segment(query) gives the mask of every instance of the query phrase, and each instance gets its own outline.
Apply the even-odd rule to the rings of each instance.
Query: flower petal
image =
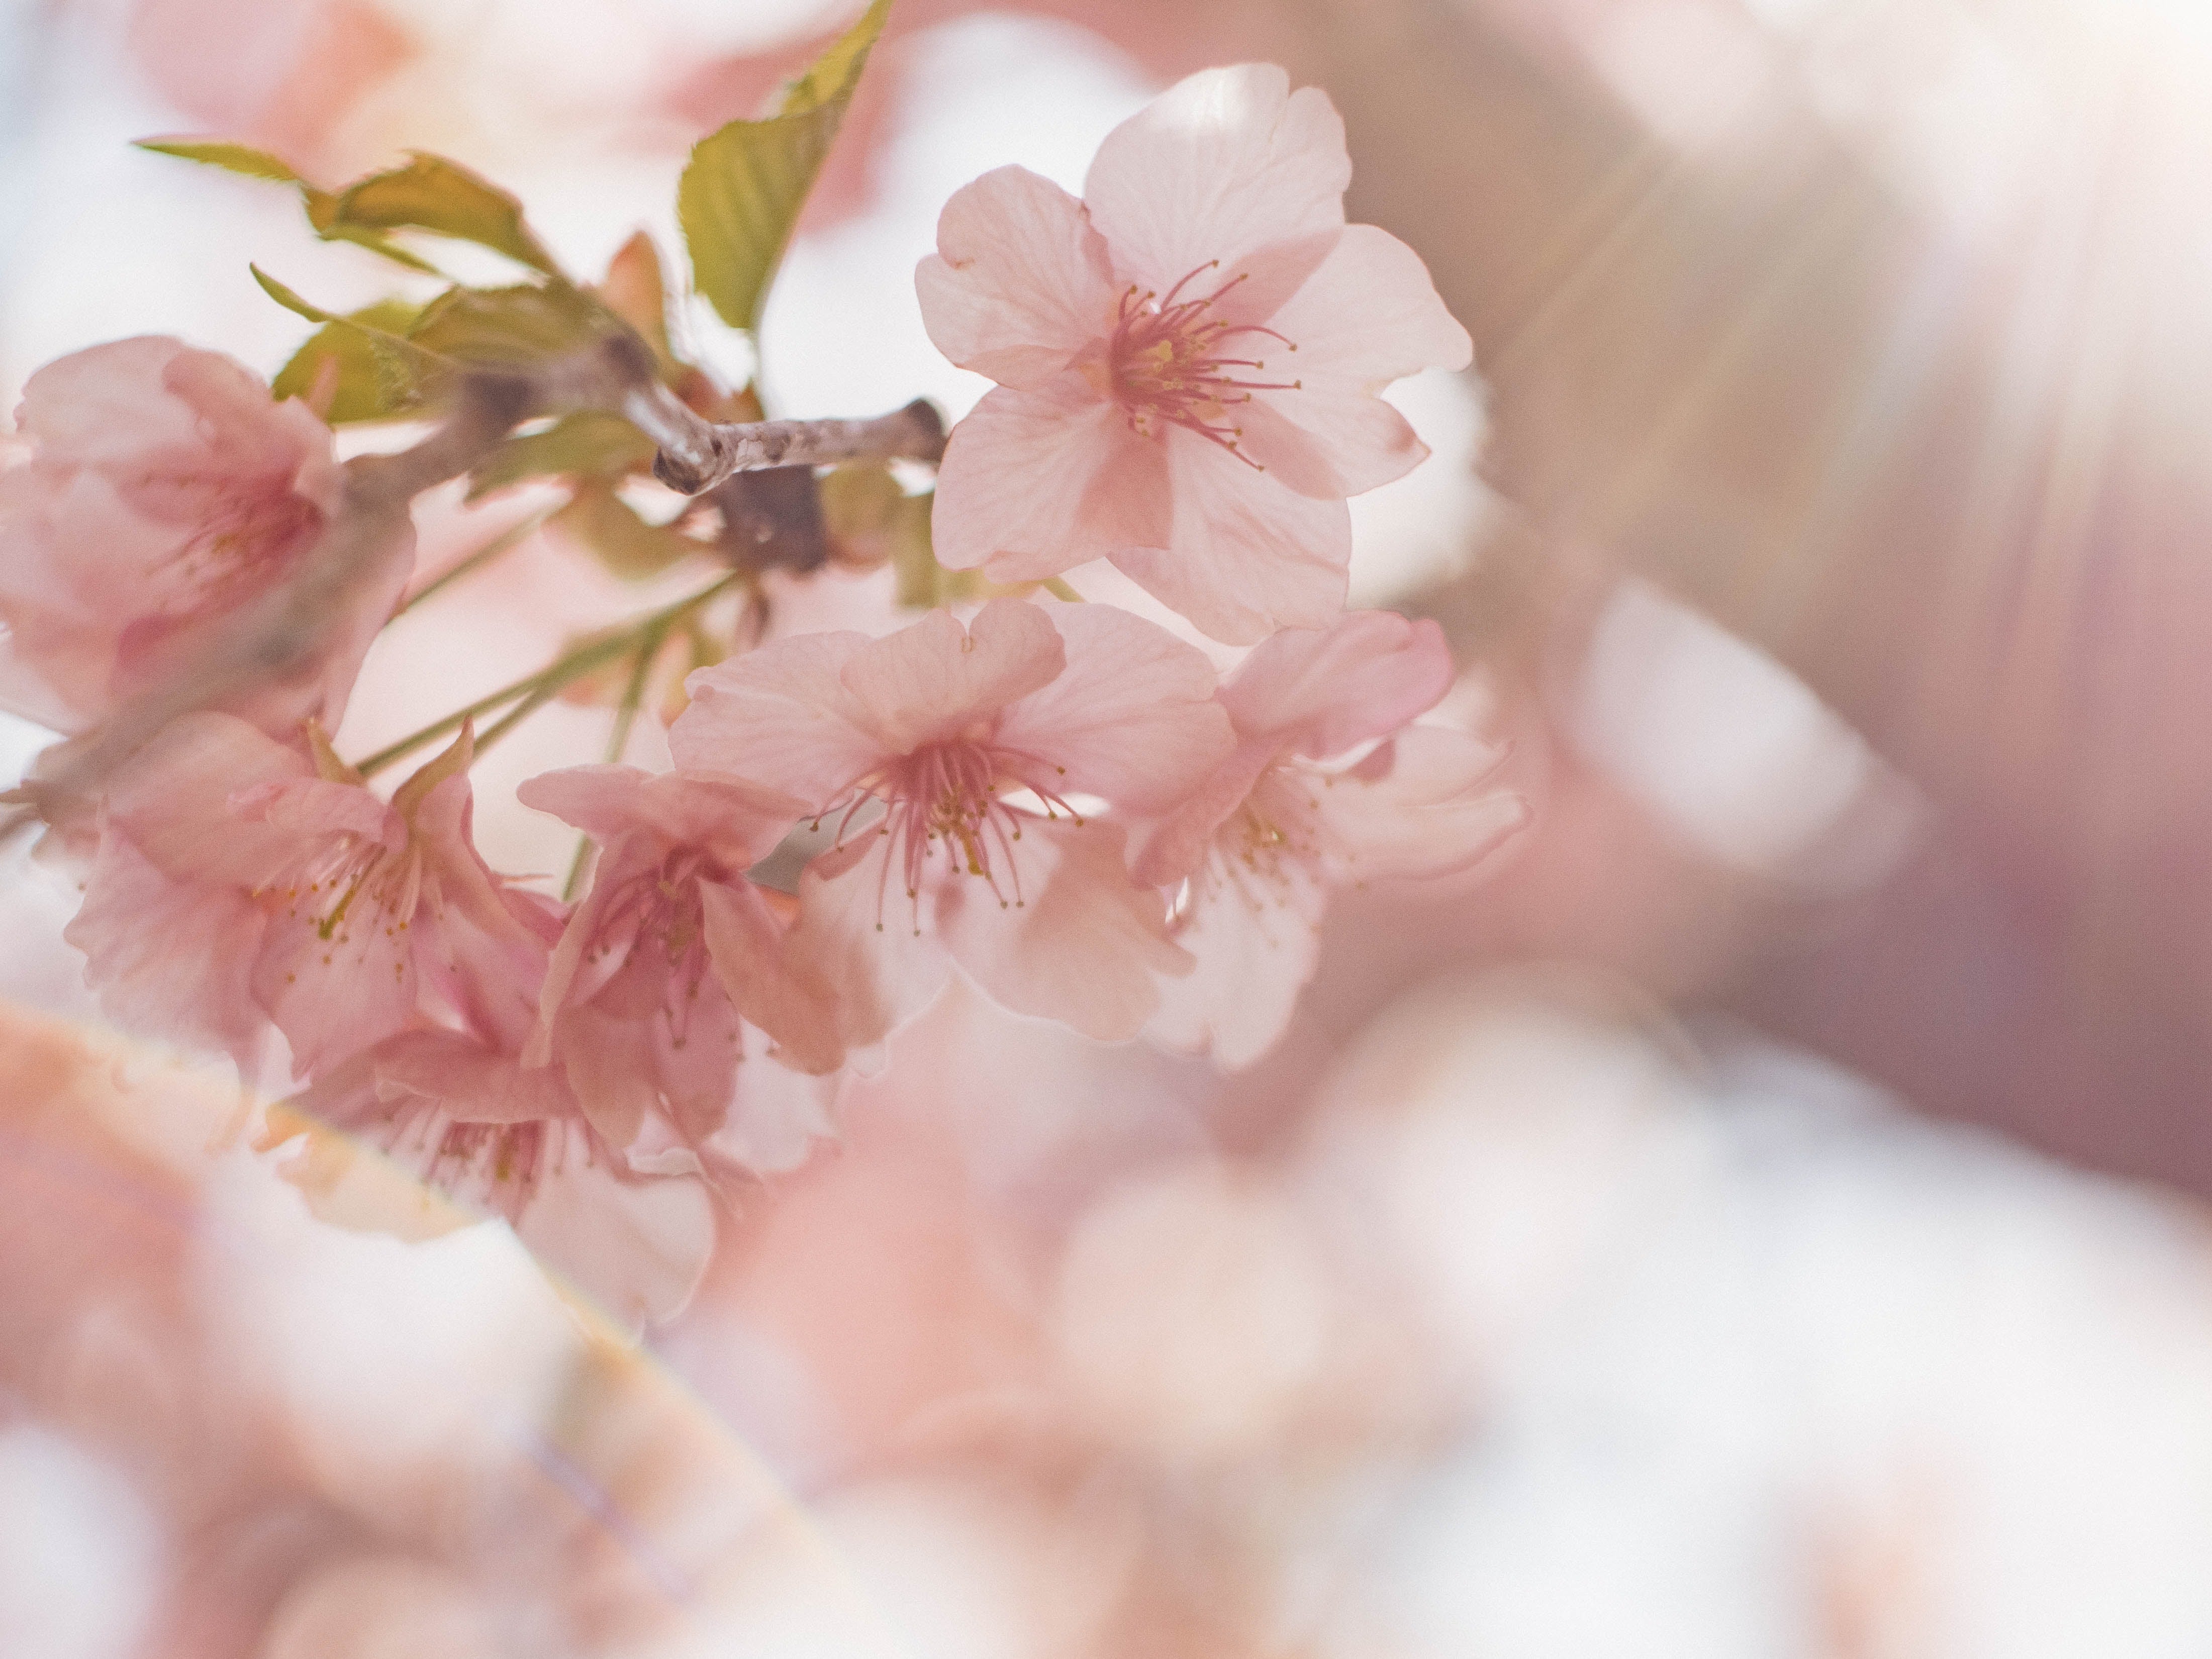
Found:
[[[524,805],[547,812],[604,842],[630,832],[641,832],[665,848],[699,847],[730,868],[744,869],[772,850],[793,823],[809,810],[805,802],[737,777],[696,770],[653,775],[631,766],[584,765],[539,775],[523,782],[515,793]]]
[[[1279,771],[1262,787],[1273,787],[1279,778],[1289,795],[1278,822],[1305,811],[1332,879],[1341,881],[1439,876],[1472,866],[1528,821],[1529,811],[1524,799],[1509,789],[1483,787],[1504,752],[1446,727],[1408,727],[1359,767],[1332,777],[1307,776],[1294,784]]]
[[[154,863],[178,878],[200,883],[225,883],[250,890],[264,884],[297,849],[296,834],[285,825],[269,823],[247,804],[261,791],[287,789],[312,781],[312,770],[305,757],[244,721],[226,714],[192,712],[172,721],[118,769],[107,790],[107,811]],[[371,808],[380,817],[387,810],[378,801]]]
[[[1189,958],[1164,935],[1164,904],[1158,890],[1136,884],[1126,872],[1123,830],[1112,823],[1032,822],[1025,826],[1021,863],[1024,902],[1003,907],[988,884],[971,878],[951,878],[941,887],[935,913],[948,951],[975,986],[1008,1011],[1054,1019],[1099,1041],[1133,1037],[1158,1004],[1155,975],[1188,971]]]
[[[769,1036],[785,1065],[809,1074],[830,1073],[843,1062],[845,1046],[841,1035],[839,1000],[832,982],[811,969],[786,950],[787,934],[751,883],[700,884],[703,922],[710,959],[720,984],[735,1010]]]
[[[942,609],[854,653],[841,672],[843,683],[891,753],[907,754],[923,744],[951,738],[1052,681],[1064,668],[1067,657],[1060,635],[1041,609],[1023,600],[1004,598],[989,600],[966,628]]]
[[[730,775],[796,798],[812,811],[827,807],[884,757],[880,738],[866,729],[863,712],[840,678],[844,665],[870,641],[858,632],[842,631],[785,637],[693,674],[685,682],[692,702],[670,728],[669,744],[679,768]]]
[[[915,272],[924,323],[934,344],[953,362],[1009,386],[1030,386],[1050,377],[1109,327],[1115,286],[1103,240],[1084,216],[1082,204],[1054,184],[1019,166],[1006,166],[987,173],[953,194],[938,221],[938,254],[923,258]]]
[[[1283,855],[1246,862],[1238,847],[1218,837],[1201,867],[1192,876],[1187,906],[1172,936],[1196,961],[1189,975],[1161,982],[1161,1006],[1145,1029],[1147,1037],[1186,1052],[1207,1053],[1224,1069],[1240,1069],[1262,1056],[1286,1028],[1301,988],[1312,975],[1318,957],[1318,929],[1328,896],[1318,872],[1308,860]]]
[[[1222,823],[1242,806],[1253,787],[1279,756],[1280,745],[1271,735],[1239,744],[1234,752],[1165,817],[1142,828],[1139,851],[1132,864],[1133,872],[1145,884],[1164,887],[1182,880],[1202,864]]]
[[[411,936],[397,936],[384,925],[378,909],[366,903],[358,917],[349,913],[325,933],[316,908],[297,902],[272,914],[251,975],[253,994],[291,1044],[295,1073],[312,1077],[408,1026],[414,1019],[419,978]]]
[[[1425,264],[1411,248],[1376,227],[1353,224],[1346,229],[1326,260],[1267,323],[1297,347],[1295,354],[1271,349],[1263,356],[1284,373],[1259,378],[1295,380],[1297,390],[1258,392],[1241,412],[1244,449],[1303,495],[1357,495],[1401,477],[1430,453],[1402,416],[1378,395],[1389,383],[1427,368],[1464,369],[1473,359],[1470,337],[1438,299]],[[1327,459],[1328,484],[1324,489],[1312,466],[1315,455]]]
[[[937,557],[948,569],[984,568],[994,580],[1039,580],[1098,558],[1126,544],[1158,542],[1168,532],[1168,491],[1158,447],[1132,434],[1121,410],[1073,371],[1036,388],[989,392],[953,429],[939,470],[931,528]]]
[[[1348,613],[1328,629],[1285,629],[1257,646],[1224,681],[1220,696],[1242,737],[1279,736],[1282,744],[1320,758],[1333,756],[1394,731],[1434,706],[1452,685],[1454,668],[1441,628],[1431,620],[1413,621],[1391,611]]]
[[[800,918],[785,938],[785,957],[799,982],[836,987],[839,1040],[848,1050],[865,1048],[924,1009],[944,987],[949,965],[935,932],[927,894],[908,899],[902,879],[890,863],[896,837],[866,829],[852,843],[817,857],[800,876]]]
[[[1202,653],[1154,624],[1113,605],[1066,605],[1051,607],[1048,621],[1066,643],[1066,672],[1006,709],[995,738],[1001,748],[1024,751],[1052,769],[1025,781],[1055,793],[1099,794],[1120,808],[1141,812],[1164,812],[1185,797],[1230,754],[1234,744],[1226,715],[1215,699],[1216,675]]]
[[[725,1124],[707,1143],[710,1153],[734,1161],[757,1176],[786,1172],[804,1163],[816,1141],[835,1134],[832,1110],[841,1087],[840,1078],[807,1075],[767,1059],[756,1059],[740,1068],[737,1092]]]
[[[695,1177],[623,1178],[605,1158],[559,1158],[542,1178],[515,1223],[514,1231],[536,1256],[599,1307],[617,1327],[634,1334],[679,1313],[698,1288],[713,1249],[715,1222],[705,1184]]]
[[[1273,64],[1244,64],[1202,71],[1180,82],[1109,134],[1101,145],[1086,178],[1084,194],[1090,217],[1111,247],[1117,273],[1164,290],[1186,273],[1218,258],[1227,267],[1255,250],[1333,230],[1344,223],[1341,198],[1352,175],[1340,120],[1325,94],[1312,87],[1291,93],[1286,72]]]
[[[1253,644],[1279,627],[1326,627],[1342,610],[1351,548],[1350,517],[1343,503],[1297,495],[1197,434],[1173,428],[1164,435],[1172,486],[1173,514],[1169,536],[1163,544],[1124,546],[1109,556],[1119,569],[1211,636],[1229,644]]]
[[[110,1016],[133,1031],[229,1054],[247,1075],[267,1030],[266,1018],[251,993],[251,969],[266,921],[258,907],[235,888],[175,880],[149,861],[131,839],[111,825],[104,834],[86,879],[84,898],[63,937],[87,957],[85,978]]]

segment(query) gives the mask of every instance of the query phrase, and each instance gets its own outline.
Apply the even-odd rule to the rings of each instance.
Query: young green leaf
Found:
[[[297,397],[311,403],[327,398],[318,412],[333,426],[395,417],[410,412],[420,397],[421,380],[390,345],[380,343],[376,337],[402,337],[413,322],[418,308],[404,301],[387,300],[325,325],[307,340],[278,373],[272,385],[272,395],[279,398]]]
[[[770,283],[811,186],[840,125],[868,55],[887,18],[890,0],[874,0],[858,21],[787,88],[777,114],[766,119],[733,121],[696,144],[678,184],[678,209],[697,287],[732,326],[756,330]]]
[[[579,348],[601,334],[624,326],[605,307],[586,294],[561,283],[542,287],[526,284],[487,290],[455,286],[429,303],[410,337],[416,345],[458,362],[505,366],[535,363]]]
[[[339,196],[313,185],[278,157],[242,144],[223,140],[155,139],[137,141],[137,149],[212,166],[242,175],[296,187],[311,227],[322,240],[349,241],[413,270],[438,275],[434,265],[398,245],[381,231],[368,226],[337,222]]]
[[[324,325],[287,364],[271,387],[276,396],[313,397],[325,373],[337,375],[327,418],[333,422],[386,418],[405,411],[419,400],[428,383],[451,366],[439,355],[402,336],[398,330],[412,321],[416,309],[404,301],[387,301],[344,317],[319,307],[254,265],[248,265],[255,280],[269,296],[294,313]],[[337,360],[333,371],[322,368],[325,357]]]
[[[148,151],[200,162],[251,177],[313,188],[296,171],[278,157],[234,142],[221,140],[192,140],[178,138],[137,140],[135,147]]]
[[[358,179],[337,196],[327,234],[414,229],[474,242],[560,280],[562,273],[548,251],[526,224],[518,198],[459,164],[432,154],[416,152],[404,167]]]

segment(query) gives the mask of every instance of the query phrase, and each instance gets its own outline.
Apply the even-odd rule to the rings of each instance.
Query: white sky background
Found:
[[[1430,1305],[1439,1344],[1488,1402],[1462,1443],[1346,1496],[1337,1532],[1310,1540],[1318,1578],[1349,1592],[1283,1616],[1322,1653],[1543,1659],[2185,1658],[2212,1652],[2212,1252],[2198,1218],[2140,1191],[2071,1174],[1980,1137],[1920,1124],[1853,1080],[1727,1034],[1710,1073],[1679,1073],[1648,1038],[1565,1013],[1538,992],[1495,1003],[1462,988],[1403,1016],[1445,1055],[1389,1131],[1316,1148],[1300,1200],[1322,1212],[1352,1188],[1381,1215]],[[334,304],[370,296],[371,260],[312,242],[288,196],[129,151],[126,140],[179,125],[82,29],[56,36],[31,74],[29,0],[0,1],[0,395],[53,355],[124,333],[171,330],[272,370],[301,332],[246,279],[249,255]],[[1016,160],[1075,189],[1096,140],[1152,90],[1127,63],[1063,26],[979,18],[928,39],[877,211],[793,250],[763,333],[770,391],[791,414],[873,412],[927,392],[957,413],[982,389],[927,346],[908,279],[945,195],[988,167]],[[61,1654],[120,1655],[128,1629],[74,1608],[85,1583],[158,1557],[116,1479],[33,1430],[10,1431],[0,1401],[0,1653],[25,1632],[68,1632]],[[1466,471],[1481,429],[1472,384],[1437,379],[1403,394],[1439,457],[1394,494],[1360,504],[1358,579],[1369,597],[1455,558],[1482,499]],[[580,268],[592,270],[641,218],[664,236],[677,155],[495,170]],[[67,903],[11,869],[0,892],[0,992],[82,1013],[56,935]],[[1821,1646],[1817,1607],[1863,1580],[1892,1612],[1875,1647]],[[1816,1534],[1843,1589],[1808,1578],[1804,1540]],[[880,1573],[895,1604],[903,1558],[894,1543]],[[6,763],[20,764],[33,734],[15,730]],[[1361,1088],[1357,1054],[1339,1086]]]

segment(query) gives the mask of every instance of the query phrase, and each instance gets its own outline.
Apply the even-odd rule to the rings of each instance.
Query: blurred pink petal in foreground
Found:
[[[513,1052],[453,1030],[405,1030],[349,1059],[290,1102],[268,1141],[307,1137],[285,1170],[325,1219],[395,1231],[384,1176],[367,1204],[354,1189],[362,1141],[424,1183],[421,1231],[434,1235],[477,1214],[503,1217],[537,1256],[631,1331],[673,1315],[693,1294],[714,1246],[714,1222],[700,1164],[681,1150],[613,1146],[592,1127],[557,1067],[524,1067]],[[457,1217],[433,1193],[465,1206]]]
[[[272,404],[265,384],[228,358],[148,336],[91,348],[57,360],[32,376],[17,416],[31,459],[0,474],[0,616],[9,632],[0,659],[0,705],[62,730],[78,730],[193,661],[216,623],[294,576],[339,505],[343,485],[327,427],[295,400]],[[242,693],[233,713],[286,735],[310,714],[335,727],[367,647],[411,567],[411,538],[378,550],[378,569],[357,589],[357,615],[329,619],[313,672],[304,680],[270,681]]]

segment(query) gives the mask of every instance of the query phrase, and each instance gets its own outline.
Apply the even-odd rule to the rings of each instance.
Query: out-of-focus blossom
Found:
[[[629,1146],[651,1111],[665,1111],[687,1140],[702,1141],[720,1129],[732,1099],[747,1021],[767,1031],[791,1063],[823,1073],[841,1061],[830,988],[793,979],[781,963],[782,926],[744,872],[774,847],[802,808],[800,803],[737,780],[696,774],[649,775],[631,767],[589,765],[542,775],[521,786],[520,799],[598,837],[601,845],[592,890],[573,913],[545,975],[538,1025],[523,1054],[529,1065],[556,1060],[591,1123],[614,1146]]]
[[[0,473],[0,617],[9,630],[0,653],[0,705],[67,731],[94,724],[125,699],[188,668],[222,620],[292,577],[339,506],[343,483],[328,428],[298,401],[272,402],[266,384],[231,360],[158,336],[106,343],[63,357],[31,376],[17,416],[31,459]],[[377,552],[379,568],[352,589],[356,613],[327,619],[313,672],[301,679],[270,679],[242,690],[228,707],[265,730],[287,735],[310,715],[335,730],[363,655],[412,568],[412,536],[401,535]]]
[[[504,884],[470,842],[469,733],[412,776],[387,804],[369,792],[311,731],[313,755],[284,745],[232,716],[203,712],[175,720],[124,769],[109,789],[82,908],[64,933],[88,956],[87,977],[118,1018],[163,1034],[222,1046],[246,1065],[268,1019],[284,1033],[299,1074],[315,1073],[440,1010],[493,1040],[519,1047],[532,1024],[555,919],[543,902]]]
[[[933,528],[942,562],[1006,580],[1039,580],[1103,556],[1215,638],[1248,644],[1280,626],[1325,626],[1343,605],[1351,538],[1346,498],[1401,477],[1428,453],[1403,417],[1376,394],[1389,382],[1427,367],[1464,368],[1472,357],[1468,335],[1443,308],[1418,256],[1380,228],[1345,223],[1341,197],[1351,174],[1340,118],[1318,88],[1293,92],[1279,67],[1247,64],[1192,76],[1108,136],[1090,170],[1082,201],[1018,166],[994,170],[954,196],[939,222],[938,253],[921,261],[916,281],[931,337],[949,358],[1000,382],[952,433],[940,474]]]
[[[1440,628],[1386,612],[1356,612],[1326,631],[1285,629],[1254,651],[1222,686],[1239,745],[1200,790],[1147,841],[1136,868],[1146,880],[1185,884],[1171,933],[1199,963],[1194,973],[1165,983],[1152,1034],[1174,1046],[1209,1050],[1221,1065],[1238,1067],[1260,1057],[1280,1033],[1317,958],[1316,931],[1332,887],[1382,878],[1438,876],[1472,866],[1527,818],[1526,804],[1512,792],[1483,787],[1503,754],[1455,730],[1407,724],[1449,690],[1454,672]]]
[[[714,1245],[714,1218],[699,1160],[685,1149],[649,1138],[617,1148],[592,1127],[560,1067],[523,1066],[514,1050],[455,1030],[404,1030],[353,1054],[290,1100],[265,1145],[307,1137],[285,1170],[321,1213],[336,1221],[353,1219],[349,1184],[362,1140],[429,1188],[463,1206],[458,1218],[423,1199],[422,1218],[434,1232],[471,1215],[503,1217],[538,1257],[631,1328],[672,1316],[690,1298]],[[388,1199],[367,1206],[370,1224],[386,1231],[397,1225]]]
[[[1139,814],[1169,812],[1230,753],[1233,740],[1205,657],[1148,622],[1103,606],[1043,607],[998,599],[965,627],[944,611],[879,641],[843,632],[785,639],[692,677],[693,703],[670,733],[679,763],[733,774],[799,798],[821,816],[842,813],[838,846],[815,859],[801,879],[801,918],[787,940],[791,956],[841,991],[840,1030],[848,1047],[871,1043],[933,998],[945,978],[947,956],[1007,1009],[1055,1018],[1102,1040],[1132,1036],[1158,1002],[1152,975],[1186,969],[1187,958],[1164,939],[1161,899],[1127,874],[1123,828],[1079,806],[1088,799]],[[883,818],[852,828],[868,803],[880,804]]]

